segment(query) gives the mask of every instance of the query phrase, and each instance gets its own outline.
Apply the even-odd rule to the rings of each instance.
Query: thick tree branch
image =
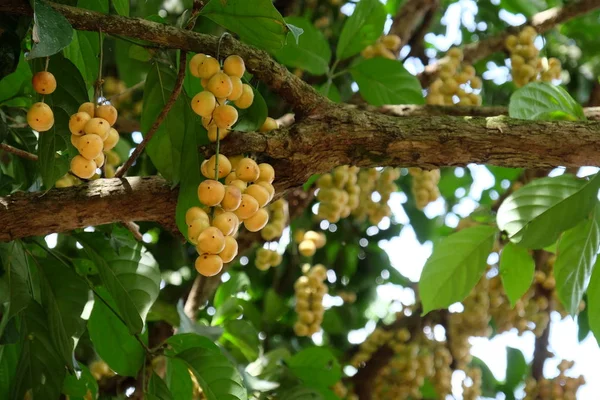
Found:
[[[534,15],[528,23],[518,27],[512,28],[496,36],[464,46],[463,50],[465,62],[473,63],[482,59],[496,52],[504,51],[504,43],[507,36],[518,32],[528,25],[533,26],[539,33],[543,33],[555,27],[556,25],[590,12],[596,9],[600,8],[600,0],[581,0],[567,3],[564,7],[555,7],[541,12]],[[424,72],[419,75],[423,87],[427,87],[431,81],[435,78],[440,64],[439,62],[426,66]]]
[[[401,38],[401,45],[396,54],[397,57],[401,48],[410,42],[413,36],[423,22],[426,14],[438,5],[438,0],[406,0],[394,18],[389,33],[397,35]]]

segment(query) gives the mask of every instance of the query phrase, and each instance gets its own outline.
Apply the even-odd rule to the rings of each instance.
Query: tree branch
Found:
[[[417,30],[421,25],[426,15],[429,11],[437,6],[439,0],[406,0],[394,18],[388,34],[394,34],[399,36],[401,40],[401,45],[396,53],[397,57],[402,47],[408,44]]]
[[[9,145],[8,144],[0,143],[0,150],[13,154],[19,157],[33,161],[37,161],[38,160],[38,156],[34,154],[28,152]]]

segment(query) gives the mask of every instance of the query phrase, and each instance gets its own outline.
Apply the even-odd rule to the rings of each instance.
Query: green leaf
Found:
[[[378,57],[375,58],[363,60],[353,65],[350,69],[352,76],[358,85],[361,94],[368,103],[375,106],[380,106],[390,104],[423,104],[424,100],[421,87],[417,78],[406,70],[401,62]]]
[[[88,298],[88,288],[86,282],[67,266],[52,259],[40,260],[40,268],[39,269],[42,305],[47,315],[50,334],[56,349],[60,354],[64,363],[72,370],[73,366],[75,339],[79,338],[85,329],[85,321],[80,317]]]
[[[490,226],[476,226],[471,228],[464,229],[444,238],[434,245],[433,253],[427,261],[419,281],[419,291],[423,306],[423,315],[434,309],[449,307],[453,303],[461,301],[465,298],[480,279],[487,266],[486,261],[492,249],[497,228]]]
[[[587,298],[588,300],[587,305],[588,319],[590,328],[600,346],[600,265],[600,258],[597,258],[593,270],[587,292]]]
[[[159,294],[160,272],[152,256],[145,250],[141,244],[135,241],[123,242],[121,247],[116,252],[104,235],[98,232],[92,233],[83,233],[76,236],[98,269],[102,282],[115,301],[118,311],[132,333],[141,333],[147,313]]]
[[[68,154],[60,155],[56,151],[66,148],[66,144],[59,132],[68,132],[69,117],[64,110],[55,107],[55,121],[53,127],[48,131],[40,133],[38,149],[39,165],[40,174],[45,187],[48,190],[54,186],[55,182],[67,173],[70,167]]]
[[[254,94],[254,99],[252,104],[248,109],[238,110],[238,120],[232,129],[238,131],[246,132],[257,131],[262,126],[268,115],[268,109],[264,99],[258,90],[252,87]]]
[[[352,56],[358,53],[369,45],[374,43],[382,34],[387,14],[384,6],[379,0],[361,0],[357,5],[352,15],[345,22],[340,35],[336,51],[336,58],[340,61]]]
[[[239,35],[243,41],[260,48],[268,50],[276,50],[284,46],[287,34],[290,30],[283,18],[274,6],[271,0],[256,0],[252,1],[242,0],[229,0],[225,1],[217,0],[211,0],[202,10],[200,15],[207,17],[214,22]]]
[[[119,78],[123,80],[128,87],[130,87],[144,80],[149,70],[155,68],[153,65],[147,62],[142,62],[134,59],[129,56],[130,48],[138,45],[136,45],[116,38],[115,43],[115,59]]]
[[[329,349],[324,347],[311,347],[300,351],[286,361],[287,366],[295,376],[302,380],[305,385],[312,388],[326,388],[333,385],[341,379],[342,375],[341,367],[337,359]]]
[[[217,326],[222,324],[226,321],[238,318],[239,316],[243,314],[243,307],[240,303],[241,299],[230,297],[220,306],[216,308],[216,311],[212,319],[211,324],[213,326]]]
[[[230,271],[230,279],[219,286],[216,292],[213,300],[213,304],[216,309],[220,308],[225,301],[232,296],[238,293],[247,289],[250,285],[250,281],[247,275],[243,272],[234,271]]]
[[[10,345],[6,345],[0,346],[0,398],[7,399],[9,398],[11,385],[14,382],[19,358],[19,344],[12,344]]]
[[[269,288],[266,293],[264,297],[263,313],[263,318],[266,323],[273,323],[283,316],[284,313],[289,309],[285,301],[273,288]]]
[[[329,99],[330,100],[336,103],[340,103],[341,101],[341,95],[338,88],[337,87],[333,82],[331,83],[326,82],[326,83],[317,88],[318,92]]]
[[[164,381],[154,372],[152,372],[148,384],[147,394],[153,396],[157,399],[162,400],[173,400],[174,396],[173,395]]]
[[[582,221],[576,226],[563,234],[558,244],[557,257],[554,266],[554,274],[556,281],[556,289],[559,298],[571,315],[576,314],[592,272],[592,268],[597,254],[600,249],[600,207],[596,206],[591,219]]]
[[[576,225],[587,216],[597,202],[596,198],[598,189],[600,185],[600,174],[596,174],[589,182],[570,175],[563,175],[556,177],[538,179],[526,185],[509,196],[501,205],[497,214],[497,224],[501,231],[505,231],[512,242],[527,248],[543,248],[552,244],[558,239],[560,233]]]
[[[309,388],[300,385],[281,392],[280,397],[281,399],[292,400],[324,400],[323,396],[317,391],[311,388]]]
[[[321,32],[313,25],[311,21],[304,17],[287,17],[286,22],[291,23],[303,29],[304,33],[299,39],[297,44],[293,41],[288,40],[285,46],[273,53],[278,61],[288,66],[303,69],[314,75],[325,75],[329,69],[329,63],[331,59],[331,52],[329,44]]]
[[[98,34],[93,32],[75,31],[72,42],[63,51],[64,56],[72,62],[79,70],[84,79],[87,86],[92,87],[97,79],[98,75],[98,66],[99,43]]]
[[[21,54],[19,57],[18,64],[14,72],[4,77],[0,81],[0,105],[6,101],[15,97],[21,93],[32,92],[31,86],[32,72],[24,56]]]
[[[32,299],[33,295],[30,284],[30,273],[28,259],[25,253],[22,243],[17,241],[6,243],[0,243],[0,264],[4,270],[4,274],[0,279],[0,285],[4,283],[6,288],[0,292],[1,303],[4,303],[2,309],[2,317],[0,320],[0,338],[3,336],[4,330],[10,320],[24,310]]]
[[[88,331],[95,350],[100,357],[118,374],[135,377],[142,366],[144,361],[144,349],[123,323],[105,303],[96,296],[93,309],[88,322]],[[115,302],[107,291],[103,288],[98,288],[97,292],[114,310]]]
[[[98,383],[85,365],[79,364],[80,371],[81,370],[79,378],[75,375],[67,374],[63,383],[62,393],[69,396],[72,400],[73,397],[82,398],[82,400],[89,390],[90,391],[93,399],[97,397],[98,387]]]
[[[504,388],[513,393],[516,388],[525,378],[528,373],[528,365],[522,352],[515,348],[507,347],[507,359],[506,378]]]
[[[244,320],[233,320],[225,322],[224,326],[225,330],[223,334],[223,337],[237,347],[247,359],[249,361],[253,361],[258,357],[260,348],[260,342],[258,336],[258,332],[252,324]]]
[[[223,328],[221,327],[200,325],[200,324],[193,321],[185,314],[183,306],[183,301],[180,299],[177,305],[177,311],[179,316],[180,322],[178,329],[178,333],[195,333],[199,335],[207,337],[215,341],[221,337],[223,333]]]
[[[166,363],[166,373],[165,380],[170,391],[175,399],[180,400],[192,400],[193,396],[193,383],[187,366],[183,361],[176,358],[167,358]]]
[[[56,116],[57,113],[55,107],[62,108],[69,116],[77,112],[80,105],[85,102],[89,101],[88,91],[83,77],[76,66],[69,60],[59,54],[51,58],[48,70],[55,76],[57,83],[57,89],[51,94],[45,96],[45,100],[52,107]],[[43,70],[43,60],[36,60],[35,65],[35,71]],[[70,136],[68,129],[64,133]]]
[[[214,343],[207,339],[193,334],[179,334],[168,339],[167,342],[172,348],[172,352],[168,352],[167,355],[184,361],[188,367],[194,374],[199,384],[208,400],[220,400],[224,399],[239,400],[247,400],[248,396],[245,388],[242,382],[242,377],[236,368]]]
[[[180,176],[182,155],[187,122],[182,116],[186,114],[186,110],[191,107],[181,95],[173,105],[169,113],[148,144],[146,150],[151,160],[163,177],[175,184],[179,182]],[[170,95],[175,83],[176,75],[173,71],[156,63],[147,76],[143,100],[143,108],[141,118],[141,132],[147,132],[157,118]]]
[[[120,16],[129,16],[129,0],[112,0],[112,3],[114,8]]]
[[[535,271],[535,263],[532,258],[527,249],[517,246],[512,243],[508,243],[502,250],[500,258],[499,271],[505,291],[512,307],[514,307],[516,302],[522,297],[532,284]]]
[[[584,300],[588,305],[579,313],[577,317],[578,333],[578,339],[579,343],[586,339],[590,332],[590,327],[588,315],[589,303],[586,298]]]
[[[32,50],[28,53],[28,59],[50,56],[57,53],[72,42],[73,30],[66,18],[44,2],[40,0],[34,0],[34,24],[32,36],[33,40]]]
[[[60,395],[63,381],[66,372],[62,361],[49,336],[49,328],[44,310],[38,303],[31,301],[23,314],[20,330],[21,334],[21,352],[12,387],[11,399],[23,399],[27,391],[31,389],[31,399],[58,399]]]
[[[482,390],[482,395],[486,397],[495,397],[497,390],[498,382],[488,366],[484,361],[474,356],[470,365],[477,367],[481,370],[482,380],[481,388]]]
[[[585,120],[583,109],[580,104],[573,99],[566,90],[559,86],[556,86],[549,83],[535,82],[523,87],[514,92],[510,99],[509,106],[509,117],[530,120]]]

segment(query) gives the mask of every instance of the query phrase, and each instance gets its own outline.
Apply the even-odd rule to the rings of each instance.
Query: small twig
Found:
[[[38,160],[38,156],[34,154],[28,152],[3,143],[0,143],[0,149],[13,154],[22,158],[27,159],[32,161],[36,161]]]
[[[195,279],[191,288],[187,299],[184,306],[184,312],[190,319],[195,320],[196,316],[196,313],[200,306],[201,295],[204,290],[205,284],[207,280],[204,276],[198,274]]]
[[[141,241],[139,242],[143,241],[143,237],[140,231],[139,226],[135,222],[129,221],[125,221],[127,222],[121,222],[122,225],[126,228],[132,233],[136,240]]]
[[[98,78],[95,83],[94,98],[94,104],[97,104],[98,99],[102,96],[102,87],[103,81],[102,77],[103,55],[103,38],[102,31],[103,30],[99,29],[99,57]]]

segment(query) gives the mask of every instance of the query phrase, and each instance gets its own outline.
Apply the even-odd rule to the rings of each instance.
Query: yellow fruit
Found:
[[[209,179],[204,181],[199,185],[198,190],[198,197],[201,202],[206,206],[210,207],[218,205],[222,200],[225,193],[225,189],[223,184],[219,182],[214,180]]]
[[[203,176],[210,179],[210,178],[214,178],[214,172],[213,170],[213,175],[211,176],[210,172],[207,168],[208,162],[208,160],[204,160],[201,165],[201,167],[200,169]]]
[[[235,179],[229,183],[229,185],[237,187],[241,191],[243,192],[246,188],[247,187],[247,183],[238,179]]]
[[[216,106],[216,99],[212,92],[206,91],[202,91],[194,96],[191,102],[191,106],[194,112],[199,115],[205,118],[209,118],[212,114]]]
[[[97,168],[101,168],[104,165],[105,161],[105,157],[104,153],[101,152],[97,157],[95,157],[93,161],[94,161],[97,167]]]
[[[82,135],[78,141],[77,149],[81,155],[85,158],[89,160],[93,160],[101,154],[103,150],[103,142],[101,138],[97,135]]]
[[[97,135],[103,140],[107,138],[110,130],[110,125],[107,121],[102,118],[92,118],[84,125],[84,133],[91,135]]]
[[[207,57],[206,55],[202,53],[198,53],[193,56],[190,60],[189,66],[190,72],[193,76],[198,78],[200,77],[198,71],[199,66],[203,60]]]
[[[213,219],[212,225],[217,228],[226,236],[232,235],[232,234],[239,224],[239,220],[237,216],[232,212],[224,212]]]
[[[228,75],[240,78],[242,77],[245,71],[245,65],[243,60],[240,56],[236,55],[230,55],[224,60],[223,67],[224,72]]]
[[[114,125],[118,117],[118,113],[115,107],[109,104],[105,104],[100,106],[96,108],[95,113],[95,117],[102,118],[108,122],[110,126]]]
[[[310,240],[303,240],[299,245],[298,249],[301,255],[308,257],[309,257],[314,255],[316,251],[316,246],[314,242]]]
[[[207,56],[199,62],[198,67],[198,77],[205,79],[209,79],[218,72],[220,68],[217,59]]]
[[[268,191],[263,187],[257,184],[253,184],[248,186],[244,193],[249,195],[253,197],[257,202],[260,208],[264,207],[268,203],[270,199],[270,195]]]
[[[237,178],[243,181],[248,182],[253,182],[258,180],[260,174],[260,170],[256,162],[250,158],[244,158],[239,161],[236,167],[236,172]]]
[[[324,246],[325,244],[326,239],[324,235],[320,233],[313,231],[307,231],[304,235],[304,240],[310,240],[314,242],[316,247],[316,248],[320,248]]]
[[[86,112],[92,119],[95,115],[95,104],[91,102],[87,102],[82,104],[81,104],[78,110],[78,112]]]
[[[114,128],[110,128],[109,131],[108,135],[104,141],[104,149],[105,151],[113,149],[115,147],[119,140],[119,134]]]
[[[207,131],[207,134],[209,141],[214,142],[218,141],[217,140],[217,136],[218,136],[218,140],[222,140],[227,137],[231,130],[218,128],[216,125],[210,125]]]
[[[209,220],[208,214],[201,208],[196,206],[188,209],[185,216],[185,220],[187,225],[189,226],[194,221],[198,219],[202,219],[206,221],[208,224]]]
[[[385,36],[381,39],[381,43],[388,49],[394,51],[398,51],[401,44],[401,38],[397,35],[391,34]]]
[[[204,276],[210,277],[218,274],[222,270],[223,266],[223,261],[218,255],[206,254],[202,254],[196,259],[195,263],[195,267],[198,273]]]
[[[229,173],[225,179],[225,184],[229,184],[233,181],[237,179],[237,175],[236,175],[235,171],[233,171]],[[231,158],[230,161],[231,163]],[[233,169],[233,164],[232,167]]]
[[[233,107],[229,105],[220,105],[215,108],[213,114],[213,118],[214,122],[218,128],[227,129],[231,128],[234,125],[238,118],[238,114],[237,110]]]
[[[212,118],[212,113],[210,116],[206,117],[202,117],[202,124],[205,129],[207,129],[211,126],[214,125]]]
[[[251,86],[247,84],[243,84],[242,93],[241,95],[234,103],[238,108],[243,109],[249,108],[252,105],[254,97],[254,93]]]
[[[210,224],[207,217],[206,219],[203,218],[198,218],[188,223],[188,239],[192,244],[197,245],[198,243],[198,238],[201,233],[206,229],[210,227]]]
[[[258,165],[259,169],[259,176],[257,180],[258,182],[263,181],[270,183],[274,182],[275,173],[274,169],[270,164],[266,163],[262,163]]]
[[[80,155],[76,155],[71,161],[70,164],[70,168],[73,173],[80,178],[87,179],[91,178],[94,174],[96,169],[96,165],[93,160],[89,160]]]
[[[225,241],[223,233],[216,227],[212,226],[203,230],[198,237],[197,249],[203,253],[217,254],[223,250],[225,245]]]
[[[244,155],[236,155],[234,156],[230,156],[229,159],[232,165],[232,170],[235,171],[240,160],[241,160],[246,157],[242,156]]]
[[[263,132],[267,132],[273,130],[278,129],[278,124],[276,120],[270,117],[267,117],[265,121],[258,131]]]
[[[225,236],[225,246],[223,250],[219,254],[219,255],[224,263],[228,263],[232,261],[237,256],[238,252],[238,244],[235,238],[231,236]]]
[[[69,129],[72,134],[77,135],[84,135],[84,128],[86,124],[91,118],[87,113],[83,112],[79,112],[74,114],[70,117],[69,124]]]
[[[71,138],[71,144],[75,147],[77,148],[78,142],[81,137],[82,136],[73,135],[72,133]]]
[[[452,47],[454,48],[449,49],[447,53],[447,56],[457,59],[462,61],[463,57],[463,53],[461,49],[456,47]]]
[[[234,76],[230,76],[231,83],[232,85],[232,89],[231,93],[227,97],[228,100],[233,101],[238,100],[242,94],[243,90],[243,84],[240,78]]]
[[[251,217],[244,220],[244,225],[247,230],[251,232],[256,232],[264,228],[267,223],[269,219],[269,215],[267,211],[263,208],[261,208]]]
[[[249,218],[253,216],[257,212],[259,208],[258,203],[255,198],[247,194],[242,194],[242,197],[240,205],[236,211],[235,209],[235,213],[241,221]]]
[[[242,192],[240,188],[236,186],[232,185],[225,186],[225,191],[224,196],[221,202],[221,207],[226,211],[235,211],[241,205]]]
[[[218,72],[210,78],[207,87],[208,90],[213,93],[215,97],[220,98],[227,98],[231,94],[232,90],[232,84],[231,80],[228,75],[222,72]]]
[[[27,114],[27,121],[30,127],[35,130],[39,132],[47,131],[52,128],[54,122],[54,118],[53,113],[51,109],[46,103],[39,102],[32,105]]]
[[[227,176],[231,171],[231,164],[227,157],[221,154],[218,157],[218,179],[223,178]],[[215,176],[216,165],[217,159],[217,155],[215,154],[209,159],[206,165],[206,171],[209,175],[209,177],[214,178]]]
[[[32,79],[32,85],[34,89],[37,93],[44,94],[50,94],[54,92],[57,86],[56,80],[53,74],[46,71],[42,71],[35,74]]]

